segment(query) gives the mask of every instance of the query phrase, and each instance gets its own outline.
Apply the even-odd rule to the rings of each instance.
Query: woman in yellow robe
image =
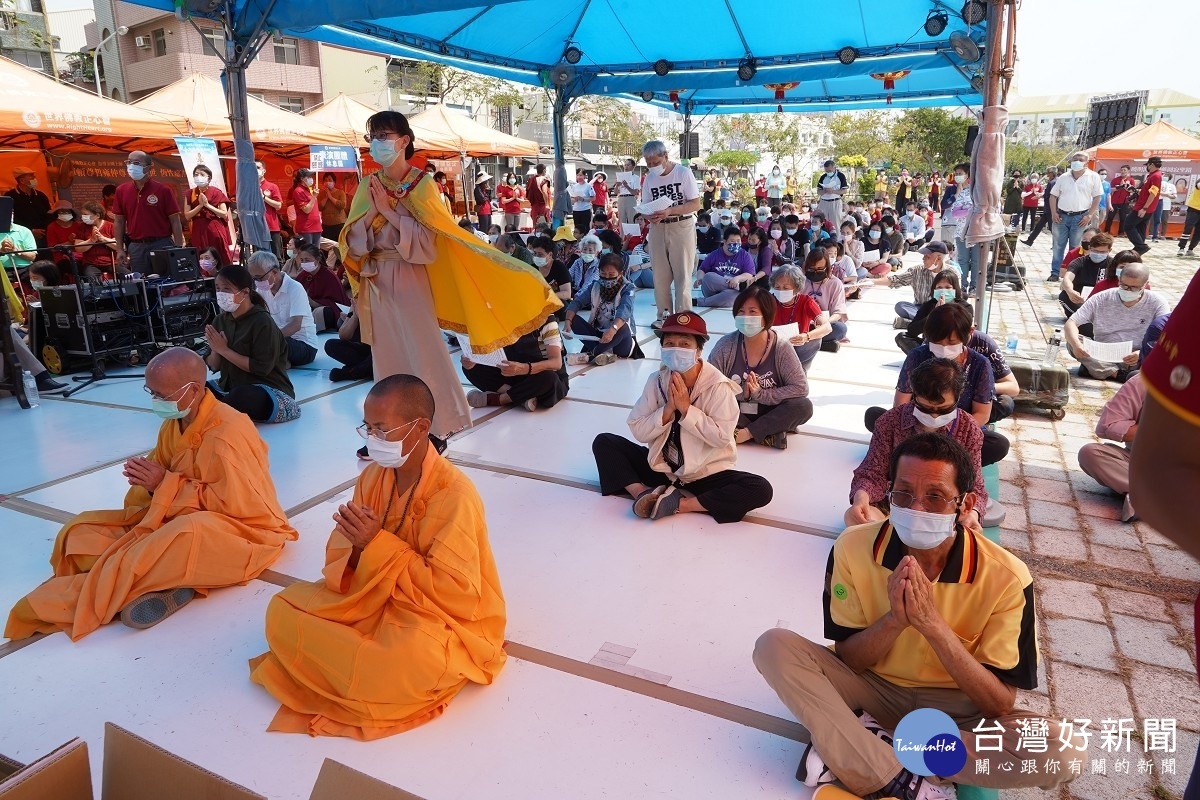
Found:
[[[383,168],[359,184],[340,241],[343,262],[357,300],[362,340],[371,345],[375,379],[404,373],[420,377],[440,400],[431,433],[441,439],[471,424],[470,412],[461,382],[442,337],[442,329],[467,335],[476,353],[490,353],[537,329],[562,305],[538,270],[502,253],[461,228],[448,211],[430,174],[408,164],[414,153],[412,129],[403,114],[386,110],[370,117],[367,124],[371,155]]]
[[[490,547],[482,501],[470,480],[431,446],[427,436],[434,413],[433,397],[424,383],[410,375],[383,378],[367,396],[364,419],[374,463],[360,475],[351,503],[340,507],[328,545],[323,581],[294,583],[272,598],[265,615],[268,652],[251,661],[251,680],[265,687],[282,705],[268,730],[373,740],[408,730],[442,715],[451,699],[468,683],[490,684],[504,664],[505,604]],[[377,449],[385,436],[398,455],[407,448],[398,467]]]

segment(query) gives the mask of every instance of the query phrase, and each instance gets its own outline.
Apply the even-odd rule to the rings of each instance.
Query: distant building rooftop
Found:
[[[1010,115],[1023,115],[1047,112],[1066,112],[1075,111],[1086,112],[1091,98],[1101,96],[1101,93],[1079,93],[1071,94],[1021,97],[1011,94],[1007,105]],[[1172,89],[1154,89],[1149,91],[1149,97],[1145,108],[1194,107],[1200,106],[1200,99]]]

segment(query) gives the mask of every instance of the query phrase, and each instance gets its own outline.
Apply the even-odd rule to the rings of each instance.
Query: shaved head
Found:
[[[405,374],[400,374],[387,377],[376,383],[369,393],[366,402],[370,404],[379,404],[397,412],[407,420],[422,418],[432,421],[435,413],[435,402],[431,390],[420,378]]]
[[[202,358],[191,350],[181,347],[172,347],[154,357],[148,364],[146,369],[147,385],[165,395],[177,390],[188,382],[203,384],[207,378],[207,368]]]

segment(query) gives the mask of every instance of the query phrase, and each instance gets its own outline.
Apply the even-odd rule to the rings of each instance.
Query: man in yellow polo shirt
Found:
[[[1078,737],[1058,723],[1014,708],[1017,689],[1033,689],[1037,683],[1036,620],[1031,576],[1025,565],[1008,551],[956,524],[956,514],[974,507],[974,469],[968,453],[955,440],[936,434],[921,434],[905,441],[894,451],[890,467],[890,519],[849,528],[837,539],[829,559],[823,603],[825,636],[835,643],[830,649],[781,627],[767,631],[757,641],[753,660],[765,679],[812,736],[797,777],[811,785],[836,779],[855,795],[903,800],[941,800],[956,796],[943,783],[909,771],[879,728],[894,729],[909,712],[933,708],[951,717],[966,752],[964,766],[942,779],[990,788],[1055,787],[1073,779],[1067,761],[1085,757]],[[1044,730],[1046,752],[1018,745],[1022,730]],[[1060,735],[1070,746],[1059,751]],[[976,759],[988,762],[984,773]]]

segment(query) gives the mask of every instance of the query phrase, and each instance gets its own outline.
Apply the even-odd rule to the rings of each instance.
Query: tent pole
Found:
[[[690,100],[685,103],[685,107],[683,125],[683,137],[680,149],[680,162],[686,165],[690,165],[690,161],[693,156],[690,151],[690,135],[692,127],[692,112],[693,104]]]
[[[985,50],[987,57],[984,92],[983,109],[980,119],[982,135],[987,110],[1001,101],[1000,83],[1001,79],[1001,62],[1005,29],[1005,22],[1007,18],[1006,0],[989,0],[988,11]],[[986,280],[992,263],[997,255],[996,242],[992,241],[984,244],[976,260],[976,291],[974,316],[977,325],[983,322],[986,330],[985,310]]]
[[[460,150],[460,180],[463,188],[464,208],[464,216],[470,219],[473,197],[473,192],[469,192],[466,171],[466,153]]]
[[[554,93],[553,114],[554,176],[554,195],[553,226],[557,228],[565,223],[570,211],[567,189],[569,184],[566,168],[564,153],[566,137],[566,116],[574,99],[565,89],[560,88]]]

